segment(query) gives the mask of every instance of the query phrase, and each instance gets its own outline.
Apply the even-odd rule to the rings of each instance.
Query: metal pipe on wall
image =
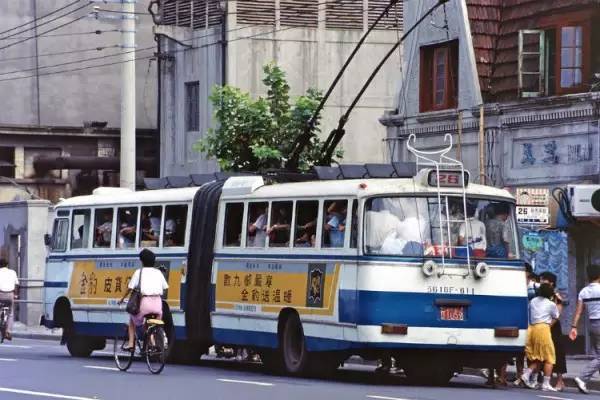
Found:
[[[135,18],[135,0],[122,0],[122,13],[123,11],[121,33],[123,57],[121,91],[121,125],[120,186],[135,190],[136,172],[135,164],[136,156],[136,96],[135,43],[135,31],[136,27]]]
[[[481,105],[480,108],[479,134],[479,166],[480,184],[486,184],[485,158],[485,124],[484,109],[484,105]]]

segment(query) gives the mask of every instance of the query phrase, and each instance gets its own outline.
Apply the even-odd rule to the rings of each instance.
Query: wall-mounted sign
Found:
[[[548,225],[550,217],[549,207],[529,206],[522,206],[518,205],[516,209],[517,213],[517,223],[522,224]]]
[[[548,207],[549,199],[549,190],[546,188],[515,188],[515,196],[517,201],[517,205],[526,206],[535,206]]]

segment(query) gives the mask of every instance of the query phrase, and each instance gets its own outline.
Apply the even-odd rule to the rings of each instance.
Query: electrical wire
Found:
[[[565,218],[569,223],[575,223],[576,221],[571,213],[571,209],[570,200],[567,191],[563,188],[558,187],[553,189],[551,193],[553,198],[557,203],[559,207],[561,212]]]
[[[40,20],[48,17],[69,7],[78,3],[83,0],[76,0],[72,2],[47,14],[44,15],[36,18],[32,20],[3,31],[0,31],[0,35],[7,33],[20,28],[36,22]]]
[[[74,32],[67,33],[51,34],[44,35],[40,36],[40,35],[25,37],[12,38],[9,40],[18,40],[25,39],[29,40],[38,38],[61,37],[81,36],[86,35],[98,35],[106,33],[116,33],[122,31],[118,29],[112,29],[110,30],[96,30],[92,31]]]
[[[21,30],[4,37],[0,37],[0,41],[2,40],[6,40],[32,30],[37,29],[42,26],[46,25],[63,18],[76,12],[89,6],[93,2],[89,1],[87,3],[75,9],[64,14],[58,16],[51,19],[35,25],[35,26]]]
[[[40,57],[48,57],[52,56],[72,54],[88,52],[95,51],[102,51],[111,48],[120,48],[119,44],[108,46],[103,46],[91,48],[82,49],[67,51],[52,53],[46,53],[30,56],[23,56],[8,58],[4,58],[0,59],[0,62],[6,62],[26,59],[30,59]]]
[[[36,38],[57,30],[77,22],[86,17],[86,15],[84,15],[67,22],[53,28],[47,30],[42,33],[31,38],[26,38],[10,44],[0,47],[0,50],[4,50],[8,48],[12,47],[25,42],[32,39],[32,38]]]

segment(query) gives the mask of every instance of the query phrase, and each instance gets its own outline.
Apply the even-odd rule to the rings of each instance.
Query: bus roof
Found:
[[[80,196],[72,197],[59,202],[55,207],[74,207],[89,206],[131,204],[156,204],[192,201],[199,187],[179,188],[142,191],[133,191],[121,188],[115,188],[103,187],[95,190],[92,195]]]

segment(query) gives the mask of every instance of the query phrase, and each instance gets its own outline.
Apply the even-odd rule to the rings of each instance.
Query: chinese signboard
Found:
[[[515,195],[517,202],[517,206],[516,210],[517,214],[517,223],[528,225],[548,225],[550,222],[549,195],[549,190],[546,188],[516,188]]]

